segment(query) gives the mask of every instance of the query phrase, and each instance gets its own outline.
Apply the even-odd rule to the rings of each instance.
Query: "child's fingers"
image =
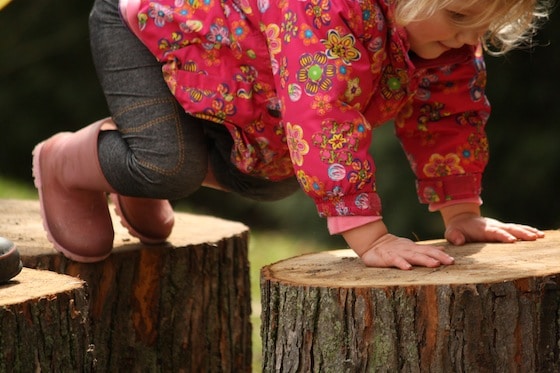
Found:
[[[440,248],[435,246],[422,245],[418,245],[409,240],[403,241],[398,243],[400,244],[391,248],[372,248],[362,255],[362,260],[367,267],[395,267],[404,270],[412,269],[413,265],[433,268],[442,265],[449,265],[454,263],[454,259],[446,253]]]
[[[461,245],[467,242],[498,242],[511,243],[519,240],[532,241],[544,237],[544,233],[537,229],[527,225],[511,223],[506,223],[490,218],[477,217],[473,219],[464,219],[454,222],[447,227],[445,234],[445,238],[451,243],[455,245]]]
[[[485,234],[479,239],[474,237],[473,241],[488,241],[509,242],[513,242],[520,240],[532,241],[544,237],[544,233],[541,231],[533,227],[521,224],[511,223],[504,223],[494,219],[486,218],[484,228],[481,233]]]
[[[408,261],[416,265],[422,265],[428,267],[436,267],[442,264],[445,265],[450,265],[454,263],[454,258],[445,252],[442,247],[427,245],[415,245],[421,248],[417,250],[413,251],[412,257],[408,258],[407,257]]]
[[[372,248],[364,253],[361,257],[364,264],[368,267],[382,267],[380,268],[394,267],[405,270],[411,269],[413,266],[400,255],[391,250],[386,251],[382,249],[376,248]]]
[[[521,240],[532,241],[544,237],[544,232],[532,227],[524,225],[516,224],[507,224],[503,229],[509,233],[516,240],[520,239]]]

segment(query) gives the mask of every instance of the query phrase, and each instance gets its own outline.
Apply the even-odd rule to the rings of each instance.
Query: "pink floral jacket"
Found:
[[[472,200],[480,195],[482,173],[488,158],[487,140],[484,129],[490,110],[485,94],[486,72],[480,49],[468,47],[448,52],[436,60],[423,61],[410,56],[406,31],[393,23],[394,0],[128,0],[124,13],[130,27],[163,65],[163,75],[172,92],[189,114],[225,125],[235,140],[230,159],[244,173],[278,181],[295,174],[305,192],[315,200],[321,216],[380,216],[381,204],[376,192],[374,163],[368,152],[374,127],[394,119],[396,131],[417,178],[417,190],[421,202],[435,204],[456,200]]]

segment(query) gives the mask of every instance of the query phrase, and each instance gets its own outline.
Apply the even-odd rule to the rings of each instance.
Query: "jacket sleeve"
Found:
[[[279,98],[282,105],[282,120],[295,173],[303,189],[315,202],[321,216],[376,216],[380,215],[381,205],[375,186],[375,165],[368,152],[372,128],[361,112],[371,97],[375,78],[372,73],[368,53],[359,35],[363,34],[361,13],[354,2],[314,0],[305,2],[297,1],[279,2],[278,6],[282,8],[281,22],[267,24],[265,28],[271,52]]]
[[[417,179],[417,190],[420,202],[429,204],[432,210],[443,204],[453,201],[478,201],[480,195],[482,174],[488,160],[488,143],[484,128],[490,113],[490,107],[484,92],[486,81],[486,72],[480,47],[468,48],[470,56],[463,62],[427,69],[423,75],[419,89],[412,103],[401,112],[396,120],[396,132],[406,153]]]

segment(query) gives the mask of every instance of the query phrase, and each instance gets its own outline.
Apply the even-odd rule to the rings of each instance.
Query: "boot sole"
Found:
[[[139,239],[143,243],[149,245],[156,245],[164,243],[168,240],[166,239],[161,239],[151,238],[144,235],[140,233],[135,229],[132,226],[126,217],[123,211],[117,194],[113,193],[110,193],[110,198],[114,205],[116,214],[120,217],[120,222],[122,226],[126,228],[131,235]]]
[[[78,255],[66,249],[60,244],[55,239],[51,232],[46,218],[44,205],[43,202],[42,185],[40,167],[40,155],[45,142],[44,141],[36,145],[32,153],[33,158],[32,165],[32,171],[34,182],[34,184],[38,191],[40,204],[40,212],[42,220],[42,224],[44,229],[47,234],[47,239],[53,244],[55,249],[66,257],[77,262],[88,263],[101,261],[107,258],[110,254],[97,257],[83,256]]]

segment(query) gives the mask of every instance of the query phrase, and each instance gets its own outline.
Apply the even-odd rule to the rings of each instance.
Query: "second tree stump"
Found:
[[[408,271],[393,269],[366,268],[352,251],[346,250],[317,253],[292,258],[264,267],[261,273],[262,308],[263,370],[267,372],[493,372],[560,372],[560,231],[548,231],[544,239],[533,242],[517,242],[513,244],[470,244],[456,248],[439,241],[456,260],[454,265],[434,269],[418,268]]]

